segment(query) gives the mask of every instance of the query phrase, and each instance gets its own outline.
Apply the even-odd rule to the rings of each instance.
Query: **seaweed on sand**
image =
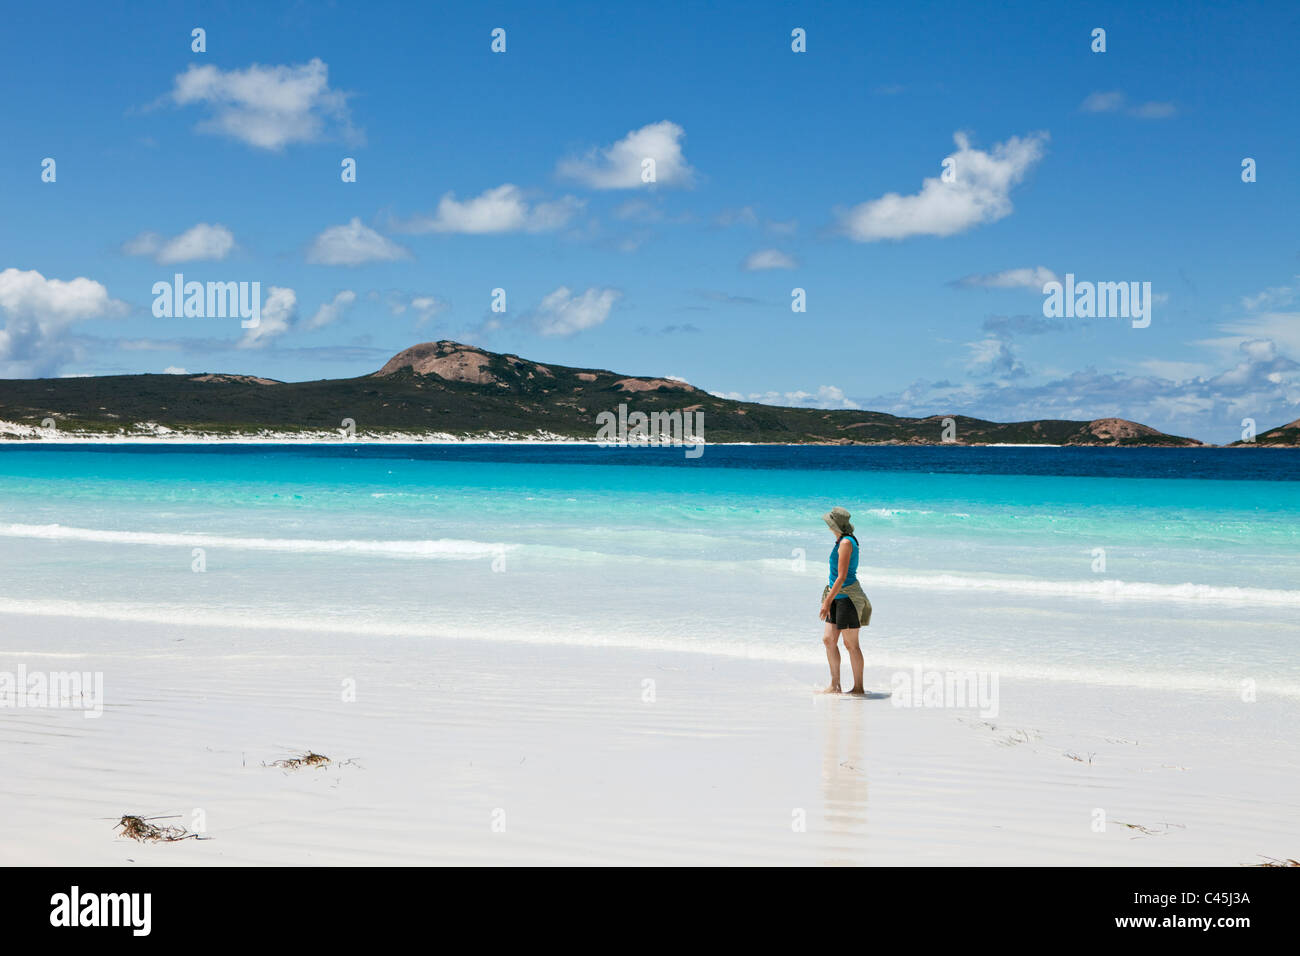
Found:
[[[261,764],[265,767],[274,767],[286,770],[297,770],[307,767],[314,767],[320,769],[350,767],[361,767],[356,758],[349,758],[345,760],[334,759],[310,750],[298,755]]]
[[[326,756],[310,750],[297,756],[273,761],[265,766],[271,766],[291,770],[296,770],[305,767],[327,767],[332,761]]]
[[[181,826],[171,825],[157,825],[150,821],[158,819],[168,819],[174,817],[155,817],[147,818],[128,814],[123,816],[113,829],[121,828],[125,836],[140,842],[176,842],[192,838],[198,840],[205,838],[196,833],[191,833]]]
[[[1125,822],[1117,820],[1110,821],[1128,829],[1137,831],[1140,835],[1130,839],[1139,839],[1143,836],[1151,836],[1164,835],[1170,832],[1171,828],[1186,829],[1185,825],[1165,822],[1157,824],[1157,826],[1164,826],[1163,830],[1138,824]]]

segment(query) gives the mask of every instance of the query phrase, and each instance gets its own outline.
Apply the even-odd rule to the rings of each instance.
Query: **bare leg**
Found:
[[[864,667],[864,658],[859,645],[859,628],[845,629],[840,632],[849,656],[854,680],[853,687],[849,694],[863,696],[865,692],[863,681]]]
[[[822,693],[841,693],[840,678],[841,658],[838,646],[838,641],[840,632],[832,621],[827,621],[825,625],[823,640],[826,650],[830,671],[831,679],[830,684]]]

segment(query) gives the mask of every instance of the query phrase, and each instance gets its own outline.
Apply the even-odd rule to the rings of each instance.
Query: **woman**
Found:
[[[841,636],[849,655],[854,679],[853,689],[849,693],[855,696],[866,696],[863,681],[864,660],[859,644],[859,629],[869,624],[872,608],[856,577],[860,550],[848,510],[837,506],[822,517],[837,539],[829,559],[829,585],[824,589],[819,618],[826,622],[823,636],[832,680],[824,693],[841,693],[840,679],[841,663],[838,642]]]

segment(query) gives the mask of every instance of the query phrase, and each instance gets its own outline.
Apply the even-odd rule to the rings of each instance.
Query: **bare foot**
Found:
[[[861,697],[867,697],[867,692],[861,687],[856,687],[848,692],[848,696]]]
[[[826,688],[817,692],[823,694],[841,694],[842,692],[840,685],[832,683]]]

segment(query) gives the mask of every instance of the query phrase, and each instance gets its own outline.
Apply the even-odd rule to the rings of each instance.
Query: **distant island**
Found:
[[[1205,443],[1115,417],[1088,421],[1050,420],[998,423],[960,415],[907,418],[873,411],[794,408],[723,399],[676,379],[636,376],[536,362],[447,340],[418,344],[397,354],[375,373],[353,378],[290,382],[237,374],[146,374],[0,381],[0,439],[181,440],[595,441],[598,414],[616,410],[620,404],[641,412],[704,412],[703,437],[710,443],[925,445],[1201,446]],[[1296,445],[1300,440],[1299,420],[1256,436],[1258,445]]]

